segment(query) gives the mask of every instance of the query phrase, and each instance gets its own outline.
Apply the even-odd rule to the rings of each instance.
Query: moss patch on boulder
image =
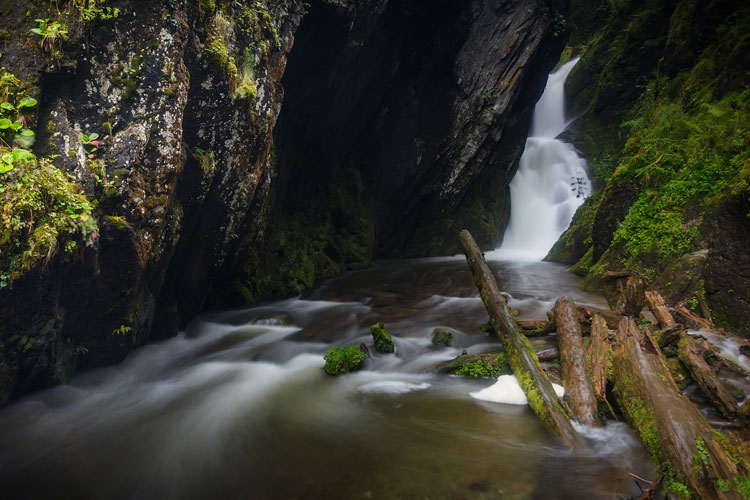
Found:
[[[453,340],[453,333],[451,330],[444,328],[435,328],[432,333],[432,337],[431,340],[434,345],[438,346],[451,347]]]
[[[354,345],[349,345],[343,348],[332,347],[324,356],[325,363],[324,370],[328,375],[335,376],[359,370],[364,367],[366,356],[364,352]]]
[[[378,323],[371,326],[370,330],[372,335],[376,351],[382,353],[393,353],[395,349],[393,340],[390,334],[385,328],[383,323]]]

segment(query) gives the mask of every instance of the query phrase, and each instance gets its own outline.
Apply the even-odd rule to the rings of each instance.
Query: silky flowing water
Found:
[[[653,470],[641,447],[623,423],[599,429],[582,429],[592,446],[571,452],[560,445],[527,407],[474,400],[469,394],[491,385],[494,381],[433,374],[436,364],[460,354],[496,351],[501,347],[477,328],[487,319],[463,256],[450,258],[390,261],[324,283],[302,297],[198,318],[176,338],[138,349],[122,365],[79,376],[71,384],[39,393],[0,411],[0,490],[5,498],[343,498],[419,499],[486,498],[616,498],[636,493],[627,472],[653,478]],[[570,294],[583,304],[603,306],[601,299],[578,290],[578,279],[556,264],[490,261],[503,288],[513,295],[510,304],[522,318],[541,319],[558,295]],[[323,354],[332,345],[372,343],[368,326],[382,320],[394,335],[396,354],[372,356],[365,371],[338,377],[324,375]],[[437,348],[430,343],[431,330],[439,325],[455,330],[454,348]],[[555,343],[552,336],[531,341],[541,348]]]

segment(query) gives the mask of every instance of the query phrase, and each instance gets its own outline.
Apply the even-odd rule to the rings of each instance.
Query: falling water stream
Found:
[[[569,225],[576,210],[590,193],[590,184],[585,162],[571,146],[557,139],[567,126],[564,111],[564,83],[569,73],[577,62],[577,58],[563,65],[554,73],[550,75],[543,95],[535,107],[531,134],[527,140],[517,173],[510,184],[511,216],[501,249],[506,257],[527,260],[541,260]]]
[[[470,396],[493,385],[493,381],[434,374],[436,365],[461,353],[497,352],[501,347],[478,329],[487,317],[463,256],[441,258],[386,261],[323,283],[301,297],[200,317],[175,338],[137,349],[123,364],[78,376],[70,384],[35,394],[0,411],[0,497],[10,498],[193,499],[212,498],[283,499],[385,499],[620,498],[638,494],[627,472],[650,478],[654,470],[636,439],[623,423],[596,429],[579,428],[591,446],[571,451],[560,445],[525,405],[484,401]],[[581,161],[570,148],[552,138],[564,127],[561,87],[571,63],[552,76],[542,103],[560,104],[555,120],[537,113],[527,151],[512,188],[514,218],[502,252],[488,252],[488,260],[520,318],[543,319],[557,297],[567,293],[583,304],[607,307],[600,297],[579,291],[579,280],[562,266],[543,262],[508,260],[508,250],[545,254],[581,199],[571,195],[570,178],[586,175]],[[374,354],[362,372],[331,378],[323,373],[323,354],[333,345],[371,343],[369,325],[382,320],[394,336],[396,354]],[[454,347],[442,348],[430,344],[431,330],[440,326],[454,330]],[[538,349],[556,344],[553,335],[531,340]]]

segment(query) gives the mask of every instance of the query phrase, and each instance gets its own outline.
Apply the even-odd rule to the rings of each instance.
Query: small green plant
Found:
[[[371,326],[371,331],[376,351],[383,353],[393,353],[395,349],[394,343],[391,336],[382,323],[378,323]]]
[[[495,89],[491,88],[487,88],[477,93],[477,98],[479,102],[480,106],[485,106],[484,105],[493,101],[497,98],[499,94]]]
[[[324,370],[327,374],[332,376],[339,375],[358,370],[364,367],[366,356],[356,345],[349,345],[343,348],[332,347],[324,356],[325,363]]]
[[[74,6],[78,12],[79,19],[84,26],[85,26],[98,20],[105,20],[117,18],[120,12],[119,8],[113,8],[105,5],[108,0],[74,0],[73,2]]]
[[[61,44],[62,40],[67,39],[68,30],[66,25],[56,22],[49,23],[49,18],[45,19],[34,19],[38,23],[38,27],[30,29],[31,32],[41,37],[39,44],[43,51],[54,54],[55,45]]]
[[[88,159],[92,161],[95,157],[95,153],[98,148],[102,144],[101,141],[97,140],[99,138],[99,134],[94,132],[89,135],[81,133],[81,137],[82,143],[86,150]]]
[[[116,336],[123,336],[132,331],[132,327],[123,324],[114,330],[113,330],[112,334]]]

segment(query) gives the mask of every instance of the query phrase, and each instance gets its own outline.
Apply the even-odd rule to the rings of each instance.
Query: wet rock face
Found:
[[[705,275],[706,298],[716,321],[720,324],[725,325],[737,334],[750,338],[750,322],[748,322],[748,311],[750,307],[750,252],[746,243],[750,241],[750,199],[745,195],[735,197],[717,210],[708,224],[710,248],[706,262]]]
[[[238,2],[109,2],[120,11],[116,18],[83,23],[71,2],[62,6],[62,18],[50,7],[17,1],[0,27],[17,35],[3,39],[3,62],[33,88],[39,100],[36,155],[58,155],[54,164],[71,175],[96,205],[99,231],[76,256],[57,255],[43,266],[38,266],[0,292],[2,313],[0,363],[0,400],[68,378],[74,368],[95,366],[119,361],[136,346],[151,338],[173,334],[202,308],[216,273],[236,247],[237,234],[262,232],[265,221],[257,217],[268,193],[271,134],[282,102],[281,78],[303,7],[295,2],[281,0],[244,5]],[[55,18],[68,25],[70,37],[55,53],[42,53],[28,38],[29,18]],[[101,144],[93,156],[82,136],[97,133]],[[24,339],[23,350],[17,348],[18,339]]]
[[[496,244],[507,210],[503,190],[514,173],[528,129],[532,108],[561,47],[562,37],[553,35],[555,13],[564,9],[556,0],[516,1],[329,1],[267,0],[259,2],[109,0],[121,13],[115,18],[82,23],[70,2],[60,2],[63,18],[46,2],[12,2],[0,15],[0,45],[3,65],[18,73],[38,97],[36,155],[57,155],[54,165],[70,174],[95,206],[98,230],[73,256],[59,252],[0,291],[0,401],[68,378],[74,370],[118,362],[133,348],[155,338],[172,335],[212,300],[218,303],[236,298],[236,275],[241,267],[259,267],[255,258],[278,235],[275,217],[282,213],[300,214],[301,224],[309,225],[312,213],[325,213],[331,231],[322,236],[321,257],[311,264],[310,276],[341,272],[380,256],[437,254],[455,251],[455,234],[466,226],[487,246]],[[70,36],[53,54],[41,52],[28,31],[34,18],[56,18],[68,24]],[[101,144],[94,154],[81,136],[97,133]],[[248,285],[260,292],[244,300],[255,300],[269,293],[255,282]],[[338,202],[328,212],[319,210],[333,194]]]

